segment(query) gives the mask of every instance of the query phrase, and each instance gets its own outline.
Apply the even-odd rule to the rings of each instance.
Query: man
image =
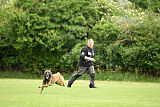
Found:
[[[93,47],[94,43],[93,39],[88,39],[88,46],[85,46],[81,51],[80,59],[79,64],[79,68],[77,73],[72,76],[72,77],[68,82],[67,88],[68,87],[70,88],[74,81],[79,77],[85,72],[89,72],[88,73],[90,76],[90,82],[89,87],[92,88],[97,88],[93,85],[95,85],[94,83],[95,73],[93,63],[93,61],[95,61],[94,57],[93,59],[94,55],[94,49]]]

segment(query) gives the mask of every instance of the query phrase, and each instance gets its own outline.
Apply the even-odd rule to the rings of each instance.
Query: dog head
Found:
[[[47,70],[47,68],[44,73],[44,78],[48,80],[49,79],[50,79],[52,74],[51,69]]]

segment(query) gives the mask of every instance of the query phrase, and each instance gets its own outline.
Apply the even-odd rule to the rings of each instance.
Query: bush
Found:
[[[137,8],[139,7],[145,9],[150,9],[155,12],[159,13],[160,12],[159,8],[160,2],[159,0],[142,0],[144,1],[140,0],[129,0],[134,3],[135,3]]]
[[[0,13],[0,66],[2,70],[13,69],[21,69],[22,71],[31,72],[37,74],[41,73],[43,69],[51,67],[53,69],[77,68],[78,64],[79,56],[81,48],[86,45],[86,39],[92,37],[95,42],[95,57],[96,61],[95,64],[97,69],[103,68],[104,69],[116,69],[117,66],[123,69],[121,70],[146,71],[159,71],[160,69],[159,61],[160,55],[159,42],[160,44],[159,31],[160,27],[159,22],[160,22],[159,17],[150,11],[144,11],[135,8],[134,4],[130,2],[117,3],[112,1],[111,2],[104,0],[83,0],[79,1],[75,0],[53,0],[55,1],[47,0],[14,0],[11,2],[5,2],[5,5],[1,5],[4,1],[0,3],[1,8]]]

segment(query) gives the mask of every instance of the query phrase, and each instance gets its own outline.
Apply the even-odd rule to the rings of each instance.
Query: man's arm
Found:
[[[94,60],[96,59],[85,56],[87,55],[87,51],[86,48],[83,48],[81,52],[82,52],[81,55],[82,58],[86,60],[92,61],[96,61]]]
[[[84,58],[85,60],[96,61],[94,60],[96,59],[92,58],[85,56]]]

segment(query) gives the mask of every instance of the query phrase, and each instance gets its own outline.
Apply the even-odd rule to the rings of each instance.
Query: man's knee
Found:
[[[95,74],[94,67],[95,66],[92,66],[88,68],[88,73],[91,74],[91,73]]]
[[[90,73],[91,78],[92,77],[95,77],[95,73]]]
[[[73,78],[77,78],[81,76],[82,75],[77,73],[72,76]]]

